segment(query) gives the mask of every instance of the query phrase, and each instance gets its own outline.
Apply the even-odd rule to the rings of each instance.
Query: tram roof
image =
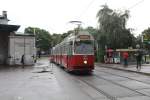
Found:
[[[87,31],[79,31],[78,34],[73,33],[68,36],[60,43],[54,46],[57,47],[61,45],[70,41],[72,41],[78,38],[79,35],[89,35],[92,41],[93,40],[94,40],[93,36]]]
[[[79,31],[78,34],[73,33],[69,35],[69,36],[64,39],[65,42],[74,40],[75,39],[80,35],[90,35],[91,39],[93,40],[94,39],[91,34],[87,31]]]

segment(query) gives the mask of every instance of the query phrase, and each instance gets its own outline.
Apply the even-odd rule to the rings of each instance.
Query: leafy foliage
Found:
[[[83,30],[86,30],[87,31],[95,37],[93,38],[96,38],[98,33],[98,30],[90,26],[89,26]]]
[[[129,17],[129,11],[127,11],[127,10],[123,12],[119,11],[116,11],[111,9],[106,5],[104,5],[102,9],[97,13],[97,16],[99,24],[99,31],[100,31],[97,39],[103,43],[105,42],[106,43],[101,45],[106,45],[110,48],[116,49],[119,48],[127,48],[131,46],[132,46],[132,44],[134,36],[131,34],[130,29],[127,29],[126,26],[127,21]]]
[[[73,30],[68,31],[67,33],[61,34],[57,34],[55,33],[51,35],[49,32],[43,29],[32,27],[29,27],[25,28],[25,29],[24,33],[27,34],[31,35],[35,35],[36,43],[36,47],[41,50],[44,51],[48,52],[50,48],[51,48],[59,43],[66,37],[73,32],[71,31]]]
[[[52,41],[51,36],[49,32],[43,29],[31,27],[29,27],[25,29],[25,34],[35,35],[36,43],[36,47],[40,49],[40,50],[47,51],[48,51],[52,44],[51,43]]]
[[[135,40],[136,40],[133,34],[131,34],[131,29],[127,29],[126,26],[127,21],[129,17],[129,11],[127,10],[123,11],[115,10],[110,9],[107,5],[103,5],[102,7],[97,14],[98,21],[99,25],[99,32],[96,37],[98,37],[95,39],[97,39],[99,47],[101,50],[105,50],[106,46],[108,48],[117,49],[122,48],[126,48],[135,46]],[[102,57],[104,55],[103,53]]]
[[[150,34],[150,26],[149,28],[144,30],[142,33],[143,34]]]

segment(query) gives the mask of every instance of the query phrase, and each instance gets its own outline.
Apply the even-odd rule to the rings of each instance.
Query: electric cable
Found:
[[[96,0],[92,0],[88,5],[82,12],[79,17],[80,18],[85,14],[90,7],[94,2]]]
[[[140,0],[140,1],[136,3],[127,9],[132,9],[143,2],[145,0]]]

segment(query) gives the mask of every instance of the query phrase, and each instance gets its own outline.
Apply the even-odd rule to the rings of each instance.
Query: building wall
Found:
[[[8,51],[8,37],[9,33],[0,33],[0,64],[6,64],[7,63]]]
[[[35,49],[35,37],[31,36],[9,36],[9,41],[8,45],[9,43],[8,55],[12,58],[9,58],[8,63],[10,65],[22,65],[21,61],[22,57],[23,54],[24,56],[24,64],[26,65],[30,65],[34,64],[34,61],[33,56],[37,55],[36,54]]]

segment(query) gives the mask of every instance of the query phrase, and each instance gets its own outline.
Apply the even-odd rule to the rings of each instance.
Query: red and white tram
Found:
[[[86,71],[91,72],[94,68],[94,40],[93,36],[86,31],[79,31],[77,34],[73,33],[71,34],[66,38],[61,43],[56,45],[56,46],[52,48],[51,53],[51,57],[50,57],[51,62],[53,62],[62,66],[65,67],[67,71]]]

